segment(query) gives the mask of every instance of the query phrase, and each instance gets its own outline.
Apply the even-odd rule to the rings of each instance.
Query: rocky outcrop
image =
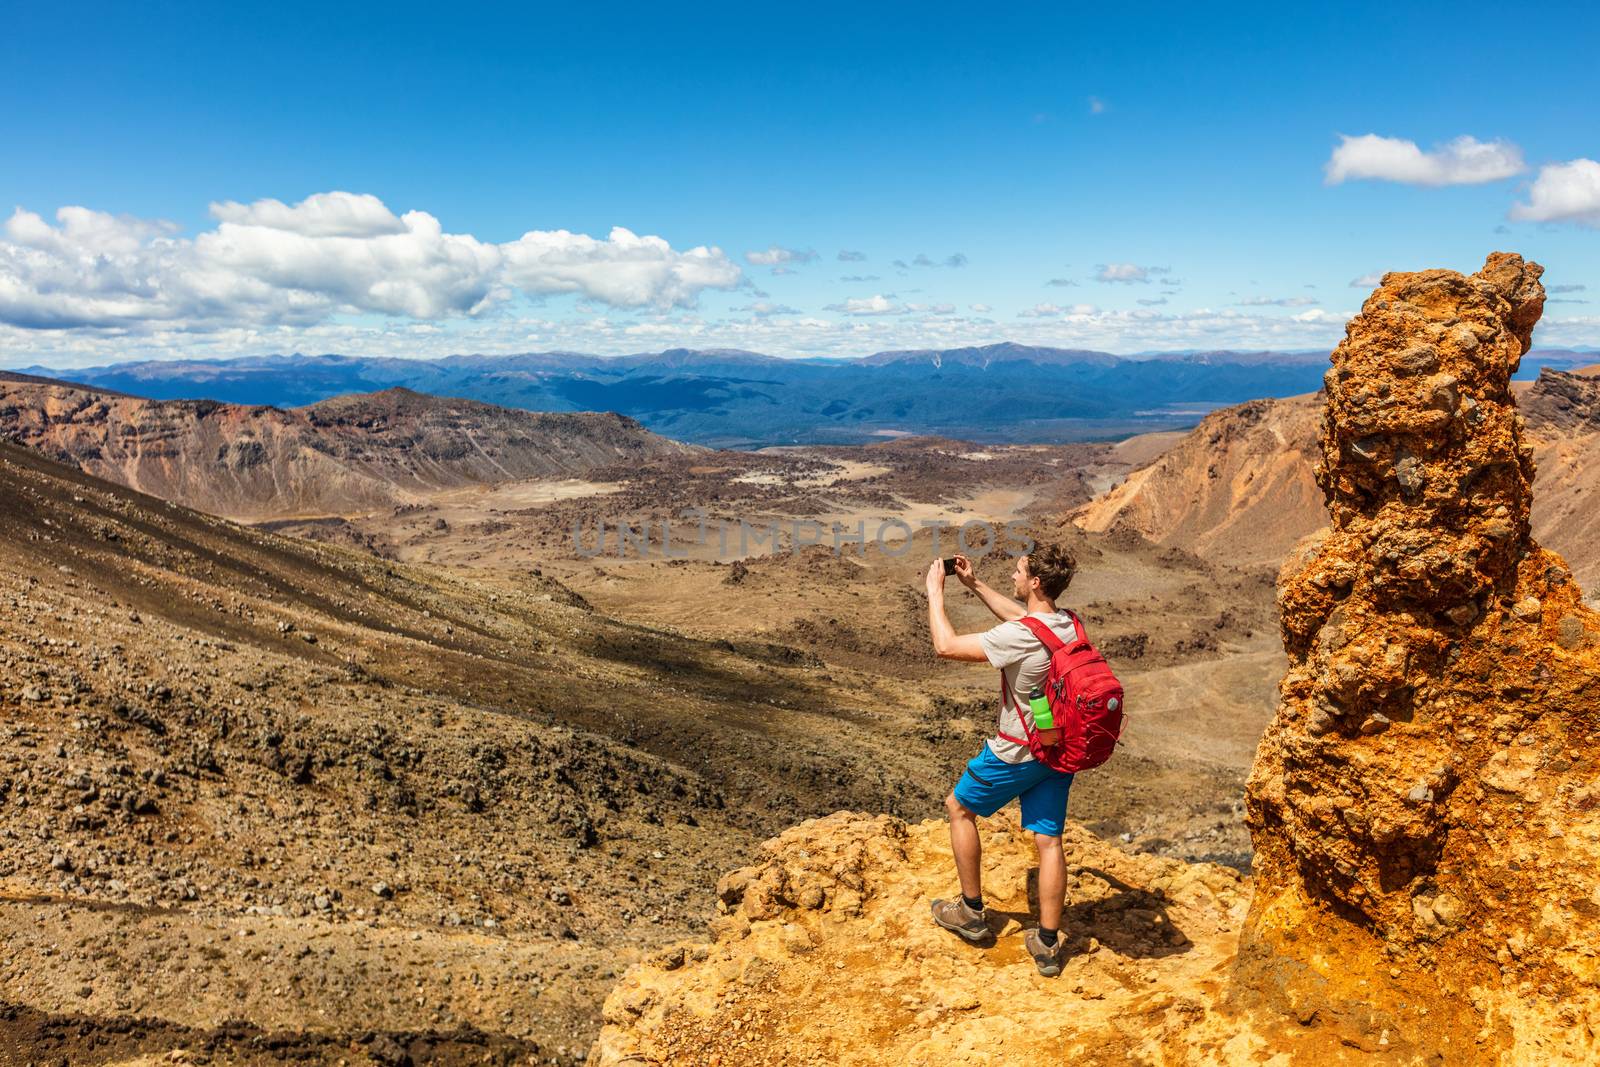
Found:
[[[1600,892],[1600,789],[1595,786],[1600,700],[1600,618],[1585,608],[1566,564],[1530,536],[1533,457],[1508,387],[1543,306],[1542,267],[1498,253],[1473,277],[1442,270],[1386,275],[1332,357],[1317,476],[1331,512],[1332,531],[1291,556],[1280,576],[1281,629],[1290,659],[1277,715],[1263,739],[1247,793],[1258,880],[1234,988],[1260,994],[1291,1015],[1385,1017],[1397,1038],[1442,1062],[1594,1062],[1600,1015]]]
[[[613,413],[530,412],[467,400],[429,396],[401,388],[336,398],[298,409],[225,404],[207,400],[148,400],[30,376],[0,374],[0,436],[29,446],[91,474],[214,514],[251,520],[350,513],[411,502],[420,495],[458,487],[522,479],[579,477],[600,466],[705,450],[650,433],[631,418]]]
[[[1011,815],[983,822],[987,896],[997,939],[990,948],[969,946],[927,921],[928,899],[954,891],[947,832],[940,820],[911,825],[889,816],[841,812],[800,824],[764,845],[762,862],[726,876],[718,886],[723,915],[713,923],[715,943],[672,946],[630,970],[606,1000],[605,1025],[588,1061],[594,1067],[677,1065],[1125,1063],[1182,1060],[1214,1041],[1219,1063],[1258,1048],[1260,1043],[1207,1005],[1224,981],[1234,939],[1248,899],[1247,883],[1229,868],[1123,853],[1076,826],[1065,837],[1071,899],[1062,927],[1072,949],[1062,976],[1043,980],[1020,944],[1022,924],[1033,925],[1030,870],[1037,862],[1034,846]]]

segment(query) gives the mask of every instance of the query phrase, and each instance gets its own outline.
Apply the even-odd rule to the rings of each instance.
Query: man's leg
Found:
[[[981,845],[976,819],[990,815],[1015,795],[1007,791],[997,771],[989,763],[997,763],[986,748],[969,765],[945,802],[950,821],[950,838],[962,894],[959,900],[933,900],[931,906],[934,923],[975,943],[990,940],[993,934],[987,923],[981,895]]]
[[[974,813],[961,804],[953,793],[947,797],[945,804],[950,820],[950,838],[962,894],[968,900],[981,900],[981,842]]]
[[[1052,931],[1059,931],[1066,889],[1066,871],[1060,835],[1034,834],[1039,860],[1038,890],[1041,929]]]
[[[1060,930],[1066,887],[1066,872],[1061,839],[1072,775],[1051,773],[1021,795],[1022,826],[1034,834],[1039,858],[1038,892],[1040,912],[1040,927],[1024,934],[1024,943],[1042,975],[1049,977],[1061,973],[1065,946]]]

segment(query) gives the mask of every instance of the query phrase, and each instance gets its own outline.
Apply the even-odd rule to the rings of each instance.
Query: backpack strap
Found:
[[[1018,619],[1044,643],[1048,652],[1052,655],[1065,645],[1054,633],[1048,625],[1036,617],[1025,615]],[[1069,609],[1063,609],[1073,623],[1075,630],[1074,645],[1087,643],[1089,639],[1080,617]]]
[[[1074,624],[1076,631],[1077,640],[1081,642],[1089,642],[1086,630],[1080,617],[1070,609],[1064,609]]]
[[[1036,617],[1025,615],[1018,619],[1043,642],[1048,652],[1053,656],[1057,650],[1063,647],[1063,642],[1053,633],[1048,625]],[[1077,625],[1075,617],[1073,624]]]
[[[997,723],[997,736],[1009,742],[1031,748],[1030,737],[1033,731],[1028,715],[1020,708],[1014,708],[1017,714],[1019,722],[1023,728],[1024,738],[1015,738],[1005,734],[999,728]],[[1001,697],[1002,707],[1006,706],[1012,701],[1004,670],[1001,670]]]

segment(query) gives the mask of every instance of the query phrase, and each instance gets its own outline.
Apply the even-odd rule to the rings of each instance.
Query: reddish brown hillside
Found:
[[[1125,524],[1153,542],[1183,548],[1214,561],[1238,565],[1277,565],[1300,538],[1326,525],[1326,513],[1314,477],[1323,404],[1321,393],[1278,400],[1259,400],[1213,413],[1168,451],[1077,512],[1074,521],[1094,532]],[[1545,368],[1536,381],[1517,391],[1517,404],[1527,420],[1529,443],[1534,447],[1539,497],[1534,512],[1535,535],[1564,552],[1580,581],[1592,589],[1600,580],[1600,478],[1600,366],[1570,373]]]
[[[390,506],[437,489],[520,479],[577,477],[601,465],[698,450],[649,432],[632,419],[613,413],[534,413],[467,400],[433,397],[402,389],[341,397],[299,409],[224,404],[203,400],[152,401],[45,379],[0,375],[0,434],[103,478],[213,513],[246,520],[340,513]]]
[[[1155,543],[1172,545],[1235,564],[1277,564],[1290,544],[1324,521],[1319,492],[1312,476],[1322,396],[1315,394],[1281,400],[1258,400],[1212,413],[1171,449],[1077,513],[1077,522],[1094,533],[1125,524]]]

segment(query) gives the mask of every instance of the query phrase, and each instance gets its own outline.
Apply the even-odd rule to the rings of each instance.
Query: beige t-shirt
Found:
[[[1021,621],[1011,620],[999,624],[980,635],[981,645],[991,665],[1003,672],[1011,700],[999,710],[997,735],[987,742],[997,758],[1009,763],[1021,763],[1033,759],[1026,745],[1017,744],[1000,738],[1001,733],[1018,738],[1025,737],[1020,715],[1026,712],[1028,695],[1035,686],[1042,686],[1047,678],[1050,655],[1043,642]],[[1065,609],[1054,612],[1031,612],[1027,613],[1045,622],[1059,639],[1069,643],[1077,638],[1076,628]]]

